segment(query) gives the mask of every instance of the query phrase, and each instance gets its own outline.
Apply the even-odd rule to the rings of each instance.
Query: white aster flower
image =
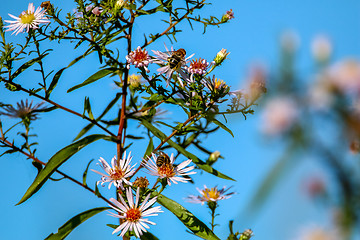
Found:
[[[216,201],[227,199],[231,197],[235,192],[225,193],[232,187],[227,188],[227,190],[225,186],[221,189],[217,189],[217,186],[216,186],[212,188],[207,188],[206,184],[205,186],[204,184],[204,189],[201,189],[197,188],[197,189],[200,194],[201,195],[196,196],[194,195],[190,195],[187,197],[187,201],[189,202],[196,203],[201,203],[202,205],[206,202],[218,202]]]
[[[171,154],[170,159],[170,163],[165,163],[160,166],[157,166],[156,162],[158,157],[153,153],[151,158],[149,157],[146,161],[144,158],[143,166],[148,170],[150,175],[157,176],[161,179],[166,178],[167,178],[167,182],[170,186],[172,181],[175,185],[178,182],[186,182],[190,180],[190,178],[184,177],[183,176],[194,174],[196,174],[196,172],[191,170],[195,168],[194,166],[186,167],[192,162],[191,158],[185,161],[176,166],[173,165],[175,159],[173,154]]]
[[[123,158],[119,160],[119,163],[117,160],[116,156],[113,157],[111,161],[111,167],[103,158],[99,158],[100,164],[98,163],[103,169],[106,173],[106,174],[100,172],[95,170],[91,169],[92,171],[101,175],[102,177],[100,181],[97,182],[102,185],[107,182],[110,182],[109,186],[108,186],[110,190],[110,188],[113,183],[115,187],[119,188],[124,189],[123,185],[123,182],[128,185],[132,185],[133,184],[126,179],[134,174],[135,170],[133,169],[136,164],[135,163],[132,167],[131,164],[131,151],[129,154],[127,158],[126,157],[126,150],[123,155]]]
[[[195,55],[193,54],[188,57],[186,57],[186,52],[184,49],[180,49],[176,51],[175,52],[172,46],[170,52],[165,44],[165,46],[166,52],[156,51],[152,50],[155,55],[156,55],[155,60],[153,60],[153,62],[158,64],[162,66],[162,67],[157,70],[160,74],[164,74],[167,78],[167,87],[174,72],[176,72],[180,74],[182,78],[186,81],[189,81],[189,77],[183,72],[182,68],[187,64],[189,59]],[[176,64],[176,68],[171,67],[169,62],[174,60],[174,53],[175,53],[180,50],[181,50],[181,54],[177,57],[176,61],[180,62]],[[183,83],[179,75],[177,73],[177,78],[181,86],[183,86]]]
[[[5,31],[11,31],[15,30],[12,34],[16,33],[16,35],[26,29],[26,32],[28,32],[30,28],[33,29],[37,29],[39,24],[44,23],[48,23],[50,22],[47,17],[45,17],[46,10],[40,7],[38,7],[35,12],[35,8],[33,4],[33,3],[29,3],[28,8],[28,10],[22,12],[19,17],[17,17],[11,14],[7,14],[11,17],[16,20],[3,20],[6,22],[10,24],[10,25],[5,26],[5,28],[9,28]]]
[[[136,237],[140,238],[143,232],[147,232],[146,228],[149,229],[148,224],[155,225],[155,223],[148,220],[147,217],[152,216],[158,216],[157,212],[158,213],[162,212],[160,206],[149,208],[156,202],[157,198],[156,196],[149,201],[150,195],[149,193],[139,207],[139,188],[137,188],[135,200],[134,203],[133,194],[130,187],[126,189],[127,204],[121,195],[119,193],[120,202],[113,198],[109,199],[116,207],[108,205],[118,212],[118,214],[111,213],[111,216],[119,218],[123,220],[122,224],[113,231],[113,234],[121,231],[120,236],[124,236],[126,232],[131,231],[135,232]]]

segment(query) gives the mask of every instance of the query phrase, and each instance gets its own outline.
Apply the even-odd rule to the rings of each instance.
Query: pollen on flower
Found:
[[[139,209],[137,208],[131,208],[133,209],[129,209],[126,213],[126,220],[132,222],[137,222],[141,217],[141,213]]]
[[[138,45],[137,49],[129,53],[126,57],[128,64],[130,64],[135,65],[136,68],[144,67],[147,72],[149,72],[150,71],[146,68],[149,64],[151,59],[148,53],[145,49],[141,49],[140,45],[139,47]],[[127,68],[130,68],[130,66],[128,65]]]
[[[159,175],[164,175],[168,178],[175,176],[174,168],[172,164],[163,164],[162,166],[158,167],[158,171]]]
[[[25,11],[19,16],[20,20],[21,23],[24,24],[30,24],[36,19],[34,15],[34,13],[32,13],[27,10],[28,11]]]
[[[119,180],[123,178],[124,177],[124,173],[121,169],[116,166],[114,169],[113,168],[110,174],[111,178],[115,180]]]
[[[204,196],[207,201],[212,201],[212,199],[218,199],[220,196],[220,192],[215,188],[207,188],[203,190],[202,191]]]
[[[192,60],[191,64],[190,62],[190,68],[189,66],[187,70],[189,73],[202,75],[206,73],[207,68],[209,67],[209,63],[204,59],[199,58],[199,59]]]

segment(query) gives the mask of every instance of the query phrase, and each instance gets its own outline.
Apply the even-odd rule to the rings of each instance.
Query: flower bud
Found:
[[[227,13],[223,15],[221,20],[222,22],[226,22],[229,21],[229,20],[234,18],[234,14],[231,8],[230,10],[226,12]]]
[[[243,233],[241,233],[239,240],[250,240],[253,235],[253,231],[250,229],[245,230]]]
[[[218,52],[215,58],[214,57],[215,66],[217,66],[221,65],[221,64],[227,57],[230,53],[229,52],[228,53],[226,49],[222,49],[222,50]]]
[[[114,9],[115,13],[120,13],[121,10],[126,6],[127,2],[128,1],[121,0],[117,0],[116,2],[115,0]]]
[[[210,166],[211,165],[215,163],[218,159],[220,156],[220,152],[218,151],[214,151],[216,152],[211,153],[207,162]]]
[[[139,75],[133,74],[129,76],[128,79],[128,83],[130,87],[134,89],[139,88],[139,87],[141,83],[141,76]]]
[[[146,177],[137,177],[135,181],[133,182],[133,186],[135,187],[144,188],[148,187],[149,183],[149,182]]]
[[[312,54],[316,61],[323,63],[328,61],[331,55],[332,51],[332,47],[331,43],[327,37],[323,36],[317,36],[313,41],[311,46]]]
[[[40,6],[41,8],[45,9],[48,14],[51,15],[53,12],[53,7],[50,2],[51,1],[44,1],[46,2],[42,2]]]

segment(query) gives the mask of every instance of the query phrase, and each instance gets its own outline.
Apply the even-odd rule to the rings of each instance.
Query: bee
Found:
[[[179,69],[181,67],[182,63],[183,62],[186,55],[186,51],[183,49],[181,48],[177,50],[172,52],[170,57],[167,59],[169,64],[170,69],[175,70]]]
[[[159,156],[157,157],[156,162],[157,167],[160,167],[166,164],[170,164],[171,160],[170,162],[170,158],[166,153],[162,152],[159,152]]]

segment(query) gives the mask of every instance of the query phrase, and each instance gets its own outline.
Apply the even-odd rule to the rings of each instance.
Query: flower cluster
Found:
[[[118,160],[115,156],[111,161],[111,166],[102,158],[99,159],[100,167],[106,172],[104,173],[91,169],[94,172],[102,176],[98,184],[110,183],[108,184],[109,190],[113,184],[120,192],[125,191],[127,202],[119,192],[120,202],[112,198],[110,201],[114,204],[109,206],[118,212],[117,214],[111,213],[111,216],[123,219],[122,224],[114,230],[113,234],[121,231],[120,236],[124,236],[125,233],[129,231],[134,231],[136,236],[139,237],[150,227],[146,224],[156,225],[145,217],[153,216],[157,216],[157,213],[162,212],[160,207],[151,207],[156,201],[156,196],[150,200],[150,192],[145,198],[139,207],[140,195],[140,189],[146,189],[149,184],[149,180],[145,177],[137,177],[134,182],[130,182],[130,178],[135,174],[134,166],[137,164],[131,165],[132,155],[131,157],[131,152],[127,155],[125,151],[122,158]],[[173,154],[169,157],[169,161],[164,164],[160,165],[158,160],[159,156],[152,154],[152,158],[143,159],[142,166],[149,170],[149,174],[156,176],[160,179],[166,179],[169,186],[173,183],[182,182],[187,182],[191,179],[183,176],[185,176],[197,173],[193,171],[194,166],[187,166],[192,162],[191,158],[185,161],[176,166],[174,165],[175,159]],[[133,199],[132,186],[137,188],[135,199],[135,202]]]

